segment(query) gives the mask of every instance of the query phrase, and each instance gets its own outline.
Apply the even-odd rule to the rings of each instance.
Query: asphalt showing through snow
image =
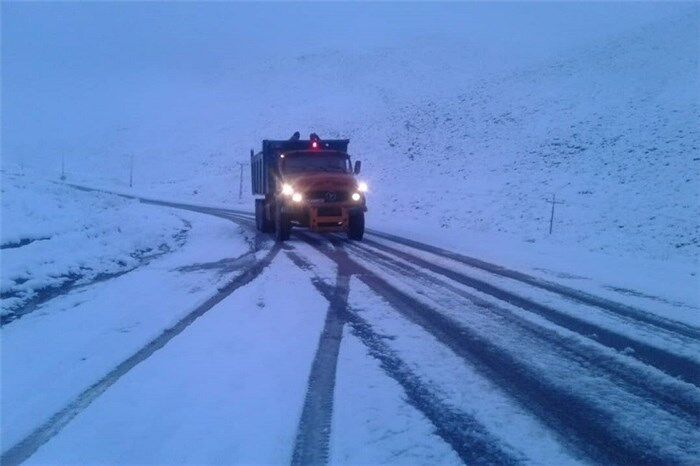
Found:
[[[384,372],[402,387],[407,401],[433,424],[436,432],[468,464],[511,464],[524,462],[528,459],[482,426],[478,419],[443,398],[373,329],[373,325],[347,304],[351,277],[356,277],[390,305],[398,315],[420,328],[499,387],[552,432],[574,457],[609,464],[656,464],[687,463],[689,458],[700,458],[697,443],[700,426],[700,368],[696,360],[656,346],[537,301],[452,268],[425,259],[408,248],[448,259],[592,306],[629,320],[631,326],[642,325],[697,344],[700,330],[644,311],[515,271],[403,238],[372,231],[365,243],[349,242],[335,235],[325,237],[306,232],[295,232],[293,239],[301,241],[336,264],[337,275],[333,286],[316,277],[311,281],[328,303],[326,319],[313,362],[292,456],[291,464],[324,464],[328,461],[336,370],[344,328],[349,326]],[[486,318],[505,321],[508,328],[579,364],[601,380],[612,381],[616,389],[629,395],[616,410],[637,398],[649,405],[649,412],[691,428],[687,433],[672,431],[662,446],[655,432],[644,432],[611,418],[611,407],[601,405],[596,393],[586,393],[541,376],[541,369],[478,330],[396,285],[394,277],[429,289],[441,290],[443,302],[453,301],[453,308],[463,307],[466,302],[486,310]],[[75,400],[2,455],[2,464],[17,465],[29,457],[119,379],[174,338],[219,302],[259,276],[281,251],[301,270],[314,274],[314,264],[292,242],[274,245],[268,235],[256,233],[252,250],[265,252],[262,258],[235,262],[242,272],[210,298],[80,394]],[[253,230],[255,223],[248,212],[207,207],[127,196],[148,204],[188,210],[229,219]],[[576,338],[536,324],[486,299],[483,295],[542,318]]]
[[[299,424],[292,460],[292,465],[325,464],[328,459],[336,370],[346,318],[350,274],[345,267],[339,265],[335,285],[330,292],[322,288],[323,294],[329,302],[325,323],[311,369],[305,401]],[[297,257],[295,262],[299,263],[301,259]]]

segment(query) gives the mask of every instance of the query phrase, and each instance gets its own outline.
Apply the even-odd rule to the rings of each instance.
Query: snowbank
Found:
[[[112,195],[82,192],[56,183],[30,180],[26,177],[2,174],[2,220],[0,231],[2,250],[1,278],[2,310],[3,320],[12,319],[12,315],[66,289],[91,283],[129,271],[153,258],[178,248],[184,241],[189,225],[169,210],[150,208],[139,203]]]

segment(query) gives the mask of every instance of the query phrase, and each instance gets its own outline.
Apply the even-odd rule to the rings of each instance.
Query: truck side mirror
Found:
[[[355,161],[354,168],[354,174],[359,174],[361,169],[361,161]]]

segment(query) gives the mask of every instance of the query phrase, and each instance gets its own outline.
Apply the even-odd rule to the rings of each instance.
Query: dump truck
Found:
[[[365,227],[366,197],[367,187],[366,183],[358,181],[356,177],[360,172],[361,162],[356,160],[353,165],[348,151],[349,139],[322,140],[313,132],[307,141],[302,139],[297,131],[289,140],[262,140],[262,150],[257,153],[251,149],[251,160],[252,192],[255,198],[255,211],[256,227],[260,232],[273,233],[277,242],[289,239],[292,227],[304,227],[315,232],[345,232],[350,240],[362,240]]]

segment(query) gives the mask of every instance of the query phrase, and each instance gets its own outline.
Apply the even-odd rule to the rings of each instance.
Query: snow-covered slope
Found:
[[[383,214],[465,231],[504,232],[525,240],[573,244],[611,253],[652,256],[658,259],[698,258],[700,251],[698,219],[700,215],[700,134],[694,122],[700,121],[698,58],[698,17],[663,21],[604,44],[577,50],[569,56],[481,82],[456,96],[401,108],[389,125],[388,148],[368,168],[377,171],[375,184],[382,200],[391,199],[378,206]],[[557,205],[553,238],[547,237],[550,206],[546,201],[554,195],[565,204]]]

